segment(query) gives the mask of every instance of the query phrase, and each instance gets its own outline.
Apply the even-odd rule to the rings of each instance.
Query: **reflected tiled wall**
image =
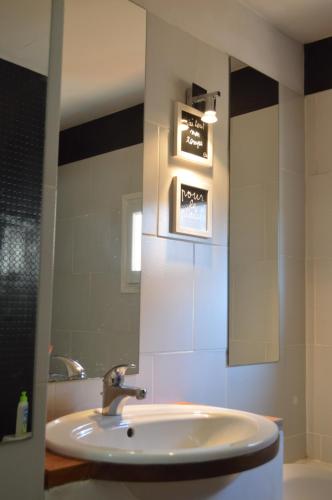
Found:
[[[228,105],[228,56],[181,31],[148,14],[147,31],[147,73],[146,80],[143,195],[144,201],[143,273],[142,280],[140,348],[140,373],[136,376],[128,377],[128,381],[148,388],[148,401],[158,402],[183,400],[225,406],[280,416],[285,419],[286,457],[290,460],[303,457],[305,453],[305,356],[303,316],[304,312],[304,218],[303,97],[282,87],[280,91],[280,119],[281,205],[280,236],[282,305],[281,310],[281,351],[279,364],[271,364],[228,368],[226,364],[227,332],[227,311],[228,133],[227,127]],[[223,94],[217,106],[221,119],[214,127],[214,169],[201,168],[175,162],[170,155],[172,140],[173,100],[184,100],[186,88],[193,80],[208,89],[222,89]],[[169,231],[169,214],[168,199],[171,180],[175,174],[188,179],[212,179],[214,192],[213,239],[209,241],[172,235]],[[51,385],[49,395],[49,417],[100,403],[100,379],[88,382]],[[76,385],[89,388],[86,393]]]
[[[121,212],[122,195],[133,193],[142,192],[142,183],[143,145],[139,144],[64,165],[59,167],[54,280],[52,335],[53,354],[68,356],[78,360],[84,367],[90,377],[102,376],[112,366],[119,363],[137,362],[138,357],[140,293],[122,293],[121,288]]]
[[[332,214],[332,167],[331,160],[332,148],[331,137],[332,115],[332,89],[307,95],[305,99],[306,111],[307,196],[307,340],[308,372],[307,376],[308,392],[308,452],[310,457],[332,462],[332,395],[331,391],[332,363],[332,234],[331,226]]]
[[[244,364],[279,360],[279,309],[278,286],[278,208],[279,136],[278,132],[279,118],[279,104],[232,116],[230,120],[230,189],[230,248],[230,320],[229,324],[230,340],[230,360],[232,365]]]

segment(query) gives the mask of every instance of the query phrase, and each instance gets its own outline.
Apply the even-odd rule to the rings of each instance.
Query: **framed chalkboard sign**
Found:
[[[203,112],[180,102],[175,102],[174,121],[174,156],[188,161],[209,167],[212,167],[212,126],[202,121]]]
[[[177,177],[173,177],[173,212],[172,231],[179,234],[189,235],[198,237],[207,238],[212,237],[212,187],[204,184],[197,184],[189,183]]]

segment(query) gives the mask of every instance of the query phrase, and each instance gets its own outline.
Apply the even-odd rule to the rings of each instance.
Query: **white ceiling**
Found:
[[[0,0],[0,58],[7,60],[45,75],[48,75],[48,61],[51,11],[51,0]]]
[[[238,0],[244,5],[248,7],[273,25],[282,32],[294,39],[302,43],[306,43],[332,36],[332,0]]]
[[[145,70],[145,40],[146,18],[145,10],[126,0],[65,0],[65,13],[61,103],[61,128],[67,128],[143,102],[144,98]]]

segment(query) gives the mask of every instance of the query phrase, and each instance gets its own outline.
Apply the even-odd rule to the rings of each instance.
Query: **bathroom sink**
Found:
[[[231,459],[246,458],[243,462],[250,465],[241,469],[251,468],[248,457],[264,456],[257,464],[265,463],[276,455],[279,433],[276,424],[264,417],[250,413],[216,407],[198,405],[155,404],[147,405],[125,406],[122,417],[102,416],[99,409],[79,412],[67,415],[48,423],[46,430],[46,443],[49,450],[64,455],[99,462],[128,465],[145,465],[198,464],[214,462],[226,462]],[[273,446],[273,453],[264,453]]]

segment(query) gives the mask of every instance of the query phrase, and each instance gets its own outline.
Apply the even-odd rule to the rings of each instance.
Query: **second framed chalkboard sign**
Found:
[[[212,126],[202,121],[203,112],[180,102],[175,102],[174,119],[174,156],[178,158],[209,167],[212,167],[213,144],[212,146]]]
[[[207,238],[212,237],[212,187],[204,184],[200,185],[186,182],[177,177],[173,177],[173,212],[172,231],[179,234],[189,235],[198,237]]]

